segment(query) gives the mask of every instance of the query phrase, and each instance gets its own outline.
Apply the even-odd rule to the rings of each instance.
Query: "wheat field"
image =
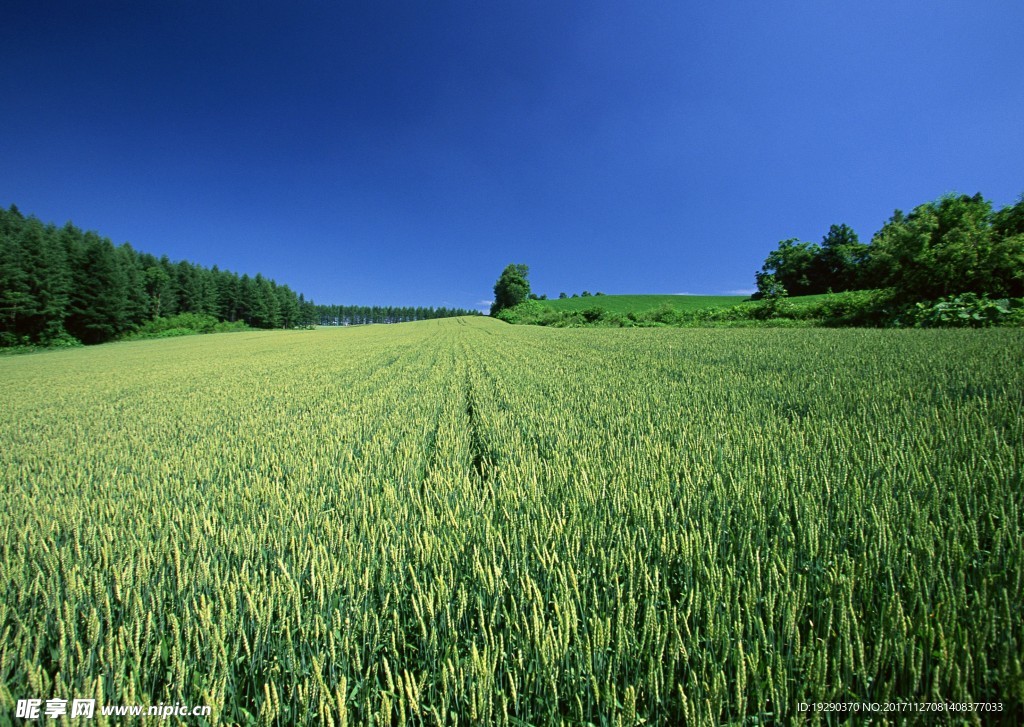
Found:
[[[1013,330],[554,330],[469,318],[361,328],[227,334],[129,343],[0,359],[0,721],[25,697],[90,697],[106,703],[207,703],[217,724],[442,725],[834,724],[851,716],[799,711],[801,702],[1000,702],[1004,712],[944,714],[939,720],[966,724],[1014,723],[1024,704],[1024,332]],[[875,723],[930,723],[928,714],[889,714]]]

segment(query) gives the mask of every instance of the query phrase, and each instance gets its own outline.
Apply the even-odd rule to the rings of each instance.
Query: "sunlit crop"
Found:
[[[294,332],[263,332],[128,343],[0,359],[0,707],[8,714],[22,697],[93,697],[104,702],[210,704],[214,722],[280,724],[741,724],[826,718],[796,711],[801,701],[998,701],[1009,719],[1024,703],[1024,333],[1012,330],[556,330],[507,325],[487,319],[450,319],[403,325]]]

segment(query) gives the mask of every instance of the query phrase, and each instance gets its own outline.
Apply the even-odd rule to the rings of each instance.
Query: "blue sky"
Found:
[[[722,293],[752,289],[754,271],[781,238],[820,239],[831,223],[848,223],[866,241],[890,215],[950,192],[982,193],[1000,207],[1024,194],[1024,3],[1014,0],[983,2],[508,2],[134,2],[6,2],[0,30],[0,202],[58,224],[68,221],[152,253],[274,278],[322,303],[481,306],[506,263],[526,263],[536,292]]]

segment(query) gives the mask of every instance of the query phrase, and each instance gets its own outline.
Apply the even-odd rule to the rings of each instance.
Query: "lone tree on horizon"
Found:
[[[489,311],[492,316],[504,309],[513,307],[527,300],[531,292],[527,277],[528,273],[528,266],[524,264],[509,264],[502,273],[494,287],[494,300]]]

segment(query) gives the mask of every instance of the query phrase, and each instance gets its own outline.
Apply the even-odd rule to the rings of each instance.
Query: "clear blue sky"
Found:
[[[752,289],[754,272],[781,238],[819,240],[831,223],[846,222],[866,241],[897,207],[906,210],[948,192],[982,193],[999,207],[1015,201],[1024,190],[1024,7],[1020,0],[875,2],[472,2],[212,1],[120,2],[5,2],[0,27],[0,200],[58,225],[67,220],[148,252],[273,278],[321,302],[478,307],[507,262],[526,263],[536,292],[721,293]]]

